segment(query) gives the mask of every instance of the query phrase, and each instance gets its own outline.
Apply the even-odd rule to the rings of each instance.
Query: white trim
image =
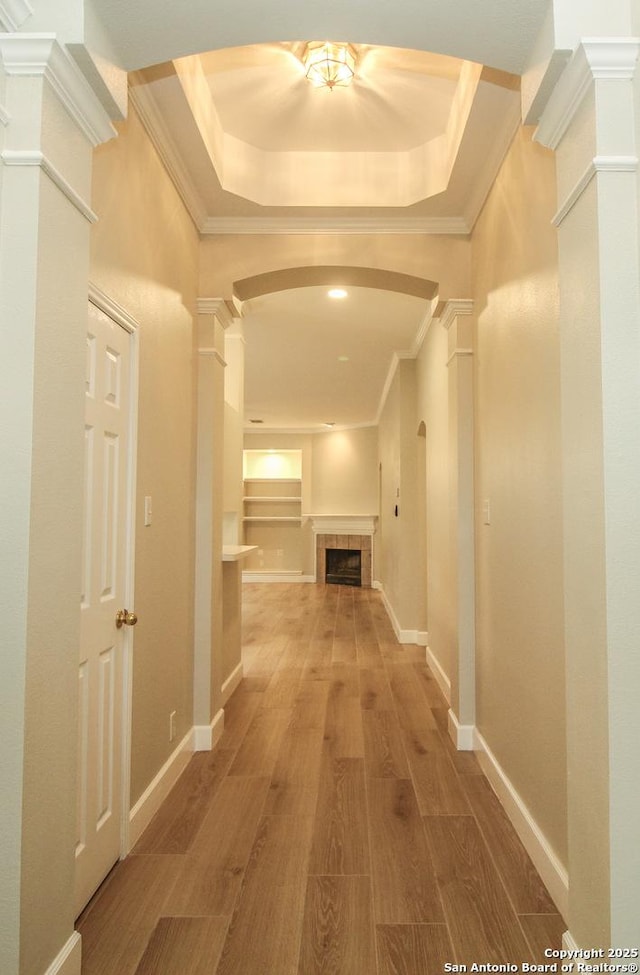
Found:
[[[409,644],[418,644],[418,630],[408,630],[402,629],[382,584],[378,582],[372,582],[372,587],[381,591],[383,603],[399,643],[404,645]]]
[[[74,932],[56,957],[46,970],[44,975],[80,975],[81,971],[81,937],[78,932]]]
[[[95,213],[47,157],[39,150],[17,150],[5,149],[0,154],[5,165],[23,167],[37,167],[41,169],[81,214],[92,224],[97,222],[98,218]]]
[[[8,126],[11,119],[10,115],[6,108],[0,103],[0,124],[5,125],[3,126]]]
[[[457,751],[473,751],[475,742],[474,734],[476,729],[474,725],[461,725],[452,709],[448,710],[448,729],[449,735],[456,747]]]
[[[417,630],[417,644],[426,648],[428,647],[429,639],[429,635],[427,631],[421,631]]]
[[[143,793],[131,810],[129,816],[129,840],[131,849],[140,837],[185,769],[194,749],[194,729],[191,729],[170,756]]]
[[[633,78],[640,49],[640,41],[636,38],[623,37],[619,38],[584,38],[567,65],[550,97],[534,135],[535,140],[552,149],[556,149],[571,124],[594,80],[627,80]]]
[[[227,365],[226,361],[221,353],[216,349],[212,347],[199,347],[198,350],[198,355],[204,357],[212,357],[216,359],[225,368]]]
[[[113,138],[117,134],[104,108],[78,66],[56,40],[53,34],[24,34],[0,35],[0,54],[7,76],[44,77],[49,83],[67,112],[94,147]]]
[[[445,305],[439,317],[440,324],[447,330],[452,326],[456,318],[461,315],[466,316],[473,314],[474,303],[473,299],[455,299],[453,298],[446,301]]]
[[[198,726],[193,726],[193,752],[211,751],[220,739],[224,729],[224,710],[221,708],[214,717],[210,725]]]
[[[21,26],[33,15],[33,9],[28,0],[0,0],[0,29],[9,33],[18,31]]]
[[[471,228],[464,216],[452,217],[399,217],[393,218],[375,217],[363,218],[353,217],[333,218],[312,216],[305,218],[274,217],[270,218],[254,217],[208,217],[200,227],[201,235],[282,235],[322,235],[393,234],[470,235]]]
[[[426,662],[441,690],[448,704],[450,704],[451,698],[451,683],[449,678],[442,666],[431,649],[432,648],[426,647]]]
[[[225,330],[233,323],[234,318],[240,318],[242,305],[234,298],[230,299],[216,298],[203,298],[197,298],[197,314],[207,316],[205,315],[215,316]]]
[[[471,357],[474,353],[473,349],[469,348],[455,348],[451,353],[448,358],[446,363],[447,367],[451,364],[454,359],[460,357]]]
[[[139,327],[139,323],[121,306],[98,287],[95,283],[89,282],[89,301],[97,307],[123,329],[131,334],[135,334]]]
[[[152,93],[145,83],[130,85],[128,91],[130,99],[149,138],[152,143],[164,168],[180,196],[185,207],[198,232],[206,221],[206,209],[202,198],[166,125]]]
[[[566,918],[568,910],[568,874],[519,794],[502,768],[483,737],[476,727],[474,737],[475,748],[482,769],[504,808],[510,820],[548,890],[561,915]]]
[[[376,524],[378,516],[374,514],[367,515],[351,514],[304,514],[303,517],[310,519],[312,523],[312,528],[314,535],[337,534],[374,536],[376,530]]]
[[[315,577],[310,575],[303,575],[295,570],[290,572],[284,572],[256,571],[246,570],[242,572],[242,583],[315,583]]]
[[[552,225],[559,227],[581,197],[595,176],[600,172],[609,173],[629,173],[633,174],[637,172],[639,162],[638,157],[629,155],[625,156],[597,156],[589,163],[584,172],[574,187],[567,196],[564,202],[552,219]]]
[[[562,948],[567,951],[576,952],[580,950],[578,945],[572,935],[570,931],[563,932],[562,941]]]
[[[224,682],[222,685],[221,693],[223,705],[225,704],[242,681],[243,677],[243,665],[241,661],[228,678]]]

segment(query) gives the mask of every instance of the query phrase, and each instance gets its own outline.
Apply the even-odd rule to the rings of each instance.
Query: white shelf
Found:
[[[242,498],[246,502],[278,502],[301,503],[301,496],[253,496],[249,495]]]
[[[301,524],[302,520],[302,516],[246,516],[241,519],[245,522],[288,522]]]
[[[290,478],[268,477],[248,477],[243,479],[245,483],[275,483],[273,482],[282,483],[302,483],[301,478]]]

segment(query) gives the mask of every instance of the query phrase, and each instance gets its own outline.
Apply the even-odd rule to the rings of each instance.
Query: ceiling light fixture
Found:
[[[355,71],[355,52],[351,45],[343,43],[319,42],[312,42],[307,44],[302,60],[304,65],[307,79],[316,87],[327,87],[331,90],[337,86],[348,86],[353,78]]]
[[[333,288],[328,291],[328,296],[333,299],[342,299],[347,297],[348,293],[345,289],[339,288]]]

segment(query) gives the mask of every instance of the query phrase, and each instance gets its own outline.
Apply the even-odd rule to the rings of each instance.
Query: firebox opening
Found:
[[[335,549],[326,549],[326,568],[325,579],[326,583],[356,586],[361,586],[361,552],[357,550]]]

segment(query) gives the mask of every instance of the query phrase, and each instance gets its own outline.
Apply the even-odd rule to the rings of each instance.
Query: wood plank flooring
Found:
[[[213,753],[197,753],[130,856],[113,870],[77,923],[83,939],[83,975],[441,975],[446,964],[543,962],[544,947],[560,948],[564,924],[472,754],[456,752],[446,732],[447,706],[425,663],[425,648],[398,645],[378,592],[350,587],[290,584],[244,585],[243,657],[245,677],[225,709],[225,733]]]

